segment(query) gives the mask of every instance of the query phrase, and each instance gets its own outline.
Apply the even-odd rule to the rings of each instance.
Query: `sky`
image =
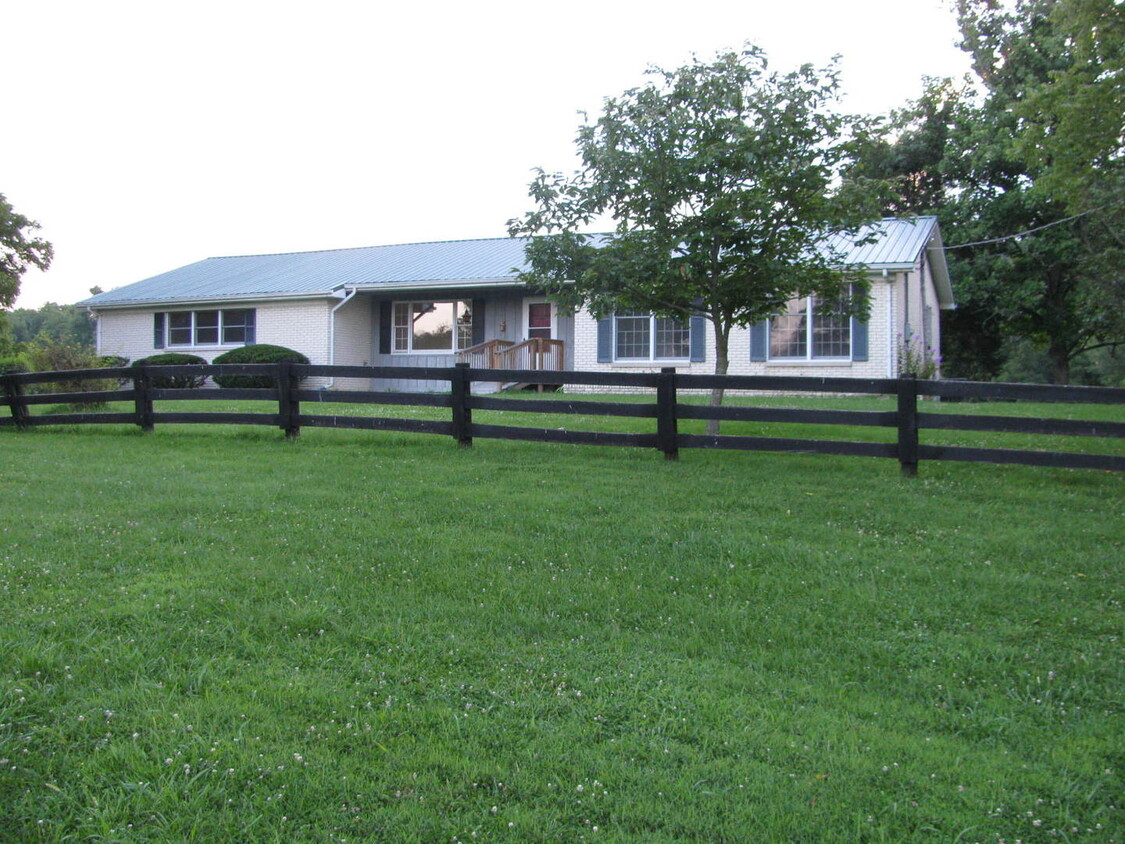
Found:
[[[672,68],[753,42],[767,51],[772,69],[789,70],[807,62],[822,67],[839,54],[844,111],[881,115],[919,96],[925,76],[961,76],[969,71],[948,0],[677,0],[414,2],[247,0],[0,0],[7,85],[5,130],[0,136],[0,190],[19,213],[39,222],[57,254],[50,270],[25,274],[17,308],[79,301],[96,285],[109,290],[209,257],[506,236],[506,221],[532,209],[526,190],[535,169],[570,172],[576,168],[574,137],[585,113],[596,119],[604,99],[643,83],[648,66]]]

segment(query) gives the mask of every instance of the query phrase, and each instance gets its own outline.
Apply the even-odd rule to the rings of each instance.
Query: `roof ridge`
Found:
[[[212,256],[203,260],[222,260],[242,258],[273,257],[322,254],[337,252],[356,251],[393,248],[407,246],[415,246],[462,243],[482,243],[494,241],[505,241],[521,239],[510,237],[494,237],[490,238],[466,238],[451,240],[437,240],[368,245],[364,246],[331,248],[311,250],[298,250],[287,252],[275,252]]]

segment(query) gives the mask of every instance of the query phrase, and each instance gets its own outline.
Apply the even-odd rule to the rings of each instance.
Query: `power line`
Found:
[[[996,238],[944,247],[946,251],[1003,242],[1023,237],[1057,225],[1063,224],[1106,209],[1122,201],[1111,203],[1059,220],[1021,232]]]

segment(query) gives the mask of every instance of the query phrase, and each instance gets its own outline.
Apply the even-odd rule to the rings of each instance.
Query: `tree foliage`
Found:
[[[31,265],[45,271],[53,259],[53,248],[50,243],[33,235],[40,225],[16,212],[4,195],[0,193],[0,308],[11,308],[18,295],[23,274]]]
[[[1094,349],[1119,345],[1125,340],[1125,290],[1123,286],[1123,186],[1121,38],[1122,7],[1111,0],[1020,0],[1013,6],[986,0],[959,0],[958,10],[964,48],[972,54],[978,84],[962,90],[948,82],[930,82],[921,99],[897,115],[890,136],[865,147],[860,173],[895,179],[895,198],[887,210],[937,213],[941,218],[958,307],[944,322],[945,370],[951,374],[979,378],[998,375],[1013,338],[1027,338],[1049,355],[1053,381],[1067,383],[1074,360]]]
[[[865,312],[867,287],[862,269],[842,266],[841,256],[824,245],[832,232],[855,235],[878,215],[879,190],[865,179],[840,181],[839,177],[866,125],[857,118],[836,113],[830,107],[838,92],[838,76],[834,66],[819,70],[807,65],[788,73],[771,72],[761,50],[749,46],[706,62],[696,60],[676,70],[649,69],[650,83],[606,100],[600,118],[579,128],[576,143],[583,166],[572,176],[539,172],[529,189],[536,209],[509,223],[510,234],[536,236],[529,243],[524,281],[548,292],[564,306],[588,308],[597,316],[628,307],[682,319],[701,314],[713,324],[717,343],[716,372],[726,373],[729,331],[778,313],[792,296],[814,294],[842,300],[854,282],[858,293],[846,308]],[[606,218],[612,220],[612,236],[582,233]]]
[[[75,343],[93,348],[95,341],[95,322],[87,311],[74,305],[61,305],[49,302],[36,309],[22,308],[14,309],[7,314],[7,324],[12,341],[18,344],[31,342],[41,338],[61,342]]]

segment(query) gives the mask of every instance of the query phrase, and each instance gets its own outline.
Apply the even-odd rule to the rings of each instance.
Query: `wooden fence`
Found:
[[[866,456],[898,459],[904,475],[914,476],[920,460],[948,460],[1123,471],[1125,456],[1120,455],[921,444],[918,431],[928,429],[1112,438],[1125,436],[1125,423],[1046,418],[927,412],[919,408],[919,398],[1118,404],[1125,402],[1125,389],[925,380],[689,375],[667,368],[655,373],[553,372],[472,368],[468,363],[445,368],[331,366],[282,363],[134,367],[1,375],[0,379],[11,415],[0,422],[21,428],[51,424],[130,423],[148,431],[158,423],[215,423],[277,426],[292,438],[303,427],[326,427],[442,434],[470,446],[474,437],[653,448],[674,460],[680,448],[711,448]],[[894,443],[679,433],[679,422],[686,419],[888,427],[898,432]],[[720,387],[730,391],[805,394],[856,394],[896,396],[894,410],[832,410],[745,406],[714,407],[679,401],[684,391],[705,391]],[[474,410],[648,418],[656,421],[650,433],[599,432],[474,423]],[[653,402],[596,401],[576,399],[530,399],[473,395],[473,382],[560,383],[654,393]],[[303,389],[300,382],[311,377],[372,380],[409,379],[449,381],[448,394]],[[309,406],[325,402],[449,408],[448,421],[309,413]],[[154,386],[158,377],[188,375],[268,375],[276,384],[270,389],[171,389]],[[250,399],[276,404],[276,413],[156,411],[154,402]],[[32,415],[28,407],[37,404],[101,405],[124,401],[133,402],[132,412],[94,411]],[[89,381],[120,383],[119,389],[28,394],[28,385]]]

